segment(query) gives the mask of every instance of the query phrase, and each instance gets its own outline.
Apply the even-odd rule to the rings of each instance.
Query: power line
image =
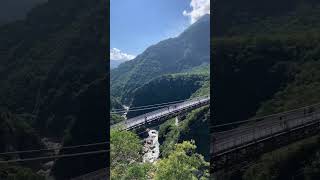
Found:
[[[66,149],[71,149],[85,147],[101,145],[105,144],[109,144],[109,142],[103,142],[99,143],[85,144],[81,145],[67,146],[59,148],[55,148],[41,149],[28,150],[18,151],[6,152],[0,153],[0,155],[7,155],[14,154],[31,153],[45,151],[50,151]]]
[[[162,106],[158,106],[154,107],[144,108],[139,109],[131,110],[120,112],[112,112],[109,114],[114,114],[128,112],[133,112],[147,110],[159,108],[166,107],[168,107],[168,105],[164,105]]]
[[[0,164],[7,163],[9,163],[23,162],[32,161],[43,160],[50,159],[63,158],[68,157],[72,157],[88,155],[99,154],[101,154],[109,152],[111,150],[101,150],[97,151],[92,151],[80,153],[66,154],[60,155],[46,156],[34,158],[28,158],[12,160],[2,161],[0,161]]]
[[[178,104],[180,102],[190,101],[202,98],[203,97],[208,97],[206,96],[203,96],[199,97],[190,99],[186,99],[177,101],[173,101],[164,103],[148,105],[144,106],[139,106],[128,109],[130,110],[125,110],[119,109],[117,109],[121,111],[113,111],[109,112],[112,114],[119,113],[129,112],[132,111],[136,111],[140,110],[139,111],[147,109],[152,109],[160,107],[165,107],[169,105],[176,104]]]
[[[170,105],[176,104],[180,104],[178,103],[172,103],[174,104],[169,104],[161,106],[158,106],[146,108],[137,109],[125,111],[111,112],[109,113],[111,114],[115,114],[128,112],[132,112],[141,111],[153,109],[166,107],[170,107]],[[194,99],[190,100],[191,101]]]
[[[174,101],[162,103],[157,104],[153,104],[141,106],[138,106],[130,108],[131,109],[135,109],[147,107],[159,105],[170,104],[174,103],[181,102],[188,100],[189,99],[184,99],[182,100]],[[121,111],[126,109],[112,109],[116,111],[118,110],[122,110]]]

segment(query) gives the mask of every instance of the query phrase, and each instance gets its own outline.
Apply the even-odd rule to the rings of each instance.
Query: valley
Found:
[[[152,111],[159,110],[158,114],[169,113],[178,109],[184,101],[200,99],[210,95],[210,62],[209,45],[210,19],[209,15],[205,15],[188,28],[177,37],[164,40],[148,48],[134,59],[120,64],[117,68],[111,69],[111,89],[111,105],[110,109],[111,115],[111,124],[123,124],[127,125],[131,123],[135,117],[140,117],[145,116],[146,121],[157,115],[151,115]],[[111,177],[117,179],[118,176],[129,176],[130,169],[133,167],[135,172],[141,171],[140,178],[147,177],[154,172],[151,168],[160,166],[166,168],[160,164],[167,162],[178,151],[177,146],[186,146],[194,150],[194,156],[199,157],[198,161],[200,165],[205,167],[209,158],[209,131],[208,124],[210,116],[209,104],[205,106],[191,110],[180,116],[169,118],[160,123],[148,126],[148,129],[139,131],[139,130],[122,134],[121,136],[128,139],[120,139],[121,132],[112,132],[111,137]],[[115,146],[119,141],[126,142],[130,138],[136,136],[136,141],[143,141],[144,138],[152,144],[151,140],[147,136],[147,132],[157,132],[157,141],[160,145],[152,146],[153,151],[144,150],[142,143],[128,143],[133,146],[137,146],[137,149],[125,152],[127,159],[131,159],[135,153],[135,160],[130,163],[116,159],[116,154],[113,159],[113,152],[126,150]],[[127,120],[125,118],[119,119],[120,114],[127,111],[120,106],[129,106],[126,116]],[[207,169],[202,170],[198,169],[203,173],[203,178],[208,178]],[[159,151],[158,159],[149,153]],[[121,167],[119,163],[129,167],[127,168]],[[161,108],[166,112],[159,112]],[[176,118],[181,118],[178,123]],[[113,143],[112,139],[117,137]],[[177,172],[181,168],[176,168]]]

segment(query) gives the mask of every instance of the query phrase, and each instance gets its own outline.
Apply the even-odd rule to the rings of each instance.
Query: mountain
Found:
[[[320,12],[320,2],[315,0],[267,1],[260,1],[246,0],[242,1],[229,0],[216,2],[216,12],[214,16],[214,26],[211,52],[215,61],[213,61],[212,81],[214,101],[213,113],[215,117],[211,120],[211,124],[218,124],[244,120],[294,109],[320,102],[319,92],[320,88],[319,58],[320,52],[320,36],[319,32],[320,28],[319,16]],[[244,180],[259,180],[267,178],[276,179],[319,179],[320,175],[319,165],[320,161],[319,135],[317,135],[264,154],[246,168],[235,173],[227,172],[229,179]]]
[[[48,1],[46,0],[2,0],[0,8],[0,25],[7,23],[9,23],[13,21],[20,20],[24,19],[29,11],[36,6],[42,3],[44,3]]]
[[[133,60],[123,63],[118,68],[111,70],[111,95],[120,99],[125,104],[131,103],[134,91],[152,79],[162,75],[183,72],[191,69],[197,66],[210,63],[210,56],[209,52],[210,42],[210,15],[205,15],[195,23],[188,28],[181,34],[178,37],[172,38],[162,41],[155,45],[151,46]]]
[[[72,100],[81,89],[98,78],[105,76],[105,63],[103,53],[105,53],[106,34],[101,27],[105,26],[103,14],[105,10],[103,8],[104,4],[104,0],[96,0],[92,1],[84,0],[77,1],[71,0],[64,1],[60,0],[50,0],[49,2],[38,6],[29,13],[25,21],[20,21],[0,27],[0,72],[1,76],[0,81],[2,87],[0,91],[0,107],[4,107],[15,113],[30,113],[38,115],[34,125],[40,132],[50,136],[63,136],[64,131],[70,121]],[[33,28],[37,26],[41,28]]]
[[[73,103],[77,112],[73,114],[74,121],[68,130],[64,138],[63,145],[66,146],[70,146],[82,144],[88,144],[100,142],[106,142],[106,144],[76,149],[65,149],[59,152],[61,154],[68,154],[85,152],[103,150],[108,150],[109,126],[111,125],[106,121],[107,117],[106,104],[107,94],[105,93],[107,90],[107,77],[99,79],[91,83],[85,88],[78,93]],[[68,179],[99,170],[107,167],[108,162],[110,161],[108,152],[95,155],[87,156],[80,156],[78,157],[61,159],[57,160],[53,168],[53,173],[57,179]],[[66,171],[68,167],[72,167],[73,171]]]
[[[241,35],[251,35],[270,33],[282,33],[299,32],[312,31],[320,28],[319,17],[319,9],[320,3],[316,0],[283,0],[279,1],[275,0],[264,1],[246,0],[239,1],[235,0],[227,0],[225,1],[215,1],[214,8],[214,19],[212,25],[212,33],[214,37],[227,37]]]
[[[110,69],[115,69],[116,68],[121,64],[127,61],[128,60],[110,60]]]
[[[24,119],[20,118],[13,118],[9,121],[1,121],[0,131],[10,137],[6,123],[17,130],[13,131],[18,136],[11,136],[10,141],[1,139],[1,148],[10,147],[10,151],[20,150],[20,148],[29,149],[35,149],[39,138],[48,137],[60,141],[62,145],[75,144],[81,144],[106,141],[108,125],[106,120],[107,100],[107,82],[100,79],[108,79],[105,68],[106,64],[105,57],[108,39],[107,32],[108,27],[107,8],[107,1],[103,0],[49,0],[48,2],[37,6],[30,11],[25,19],[4,25],[0,27],[0,112],[11,112],[14,116],[24,115]],[[99,158],[100,161],[79,158],[86,164],[79,164],[71,171],[75,175],[104,168],[108,160],[106,156],[94,155],[90,158]],[[59,163],[54,167],[58,169],[69,162]],[[41,162],[35,161],[38,167]],[[14,142],[18,142],[14,146],[10,144]],[[62,175],[57,173],[58,177]],[[96,108],[93,110],[89,107]]]
[[[133,100],[131,105],[134,107],[144,106],[152,104],[158,104],[166,102],[177,101],[190,98],[190,96],[203,86],[205,81],[209,81],[209,75],[207,74],[177,73],[179,74],[175,74],[165,75],[161,76],[152,80],[141,87],[136,89],[136,90],[133,94]],[[149,110],[128,112],[127,117],[134,117],[155,110],[150,108]]]
[[[240,2],[231,0],[217,3],[217,11],[214,17],[216,20],[214,24],[216,27],[212,31],[216,38],[213,39],[213,45],[211,49],[214,59],[220,59],[217,61],[213,61],[213,87],[215,87],[216,106],[215,110],[216,123],[231,121],[243,120],[254,116],[272,113],[310,103],[317,101],[317,97],[312,101],[308,101],[296,100],[302,97],[302,92],[297,96],[292,96],[293,99],[289,107],[289,103],[281,102],[279,98],[283,98],[287,96],[284,92],[291,94],[299,87],[297,82],[295,82],[299,72],[305,71],[316,72],[306,65],[310,63],[318,66],[315,62],[317,59],[320,24],[318,18],[320,11],[320,2],[312,0],[295,0],[288,3],[282,1],[277,3],[272,1],[267,3],[248,0]],[[288,87],[292,85],[290,93]]]

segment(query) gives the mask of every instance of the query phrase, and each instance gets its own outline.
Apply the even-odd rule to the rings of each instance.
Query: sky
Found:
[[[178,35],[203,15],[209,13],[210,9],[210,0],[111,0],[110,7],[111,14],[110,19],[110,60],[129,60],[140,54],[148,47],[161,41]]]

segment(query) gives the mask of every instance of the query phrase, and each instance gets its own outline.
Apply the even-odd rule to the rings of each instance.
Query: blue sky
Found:
[[[116,60],[127,59],[131,59],[135,56],[141,53],[148,47],[170,37],[174,37],[181,33],[185,29],[194,21],[194,17],[198,16],[204,13],[208,9],[204,6],[208,6],[209,0],[111,0],[111,4],[110,9],[111,13],[110,22],[110,42],[112,56],[110,58]]]

